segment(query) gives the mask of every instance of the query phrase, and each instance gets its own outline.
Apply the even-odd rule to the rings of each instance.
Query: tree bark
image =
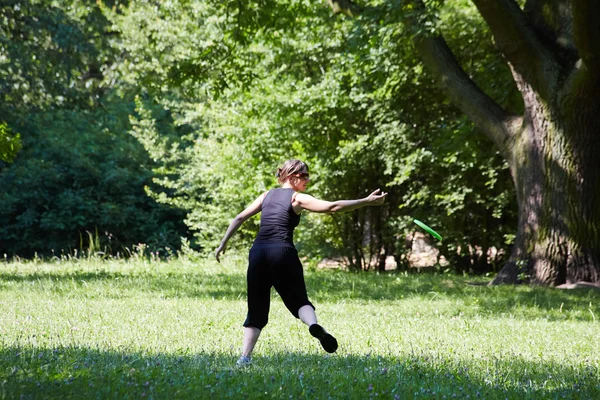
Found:
[[[600,197],[600,95],[600,85],[590,83],[580,91],[563,90],[553,94],[554,101],[549,105],[513,70],[514,75],[525,102],[525,116],[522,129],[514,143],[509,163],[516,189],[519,212],[518,230],[510,259],[491,284],[529,282],[553,286],[581,281],[600,282],[600,208],[597,202]]]
[[[498,48],[506,58],[525,105],[523,125],[514,138],[508,160],[515,185],[519,210],[519,219],[516,239],[510,260],[491,283],[514,283],[523,280],[541,284],[552,285],[581,281],[600,282],[600,208],[594,203],[600,194],[600,72],[598,68],[600,30],[597,20],[600,9],[596,2],[573,0],[531,1],[532,8],[528,14],[521,13],[513,0],[501,0],[495,1],[473,0],[493,32]],[[544,11],[544,4],[561,11],[553,14]],[[521,39],[514,47],[506,47],[506,43],[515,42],[515,32]],[[514,24],[506,22],[509,12],[504,10],[510,10]],[[531,59],[522,56],[523,51],[535,55]]]

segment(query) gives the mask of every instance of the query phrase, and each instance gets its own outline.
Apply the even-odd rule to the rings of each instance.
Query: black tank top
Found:
[[[293,247],[293,229],[299,225],[300,217],[293,209],[292,204],[292,197],[295,193],[293,189],[289,188],[277,188],[269,191],[263,200],[262,207],[260,228],[254,242],[254,246],[288,245]]]

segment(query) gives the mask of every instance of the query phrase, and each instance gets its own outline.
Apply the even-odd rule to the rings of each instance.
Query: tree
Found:
[[[315,258],[342,256],[353,269],[383,268],[386,256],[394,255],[400,264],[406,252],[405,236],[414,227],[411,216],[445,228],[442,252],[456,269],[473,270],[472,254],[465,251],[469,246],[505,248],[506,221],[513,218],[508,174],[502,160],[483,138],[470,139],[473,128],[457,110],[443,102],[444,96],[408,48],[410,37],[399,23],[381,24],[373,18],[360,26],[335,17],[324,4],[305,0],[269,0],[250,2],[208,1],[198,2],[169,2],[157,6],[144,1],[133,1],[113,12],[106,10],[121,35],[123,52],[142,92],[133,119],[134,135],[142,142],[154,160],[159,160],[156,182],[168,193],[153,192],[156,200],[188,210],[186,221],[203,250],[213,251],[232,217],[264,190],[274,186],[273,166],[292,156],[308,161],[313,173],[311,193],[322,198],[352,198],[365,195],[368,189],[380,187],[391,193],[384,207],[331,216],[307,215],[296,234],[298,247]],[[482,39],[474,40],[462,55],[483,71],[501,62],[479,51]],[[472,10],[455,25],[453,41],[463,40],[462,25],[481,30]],[[245,224],[240,239],[251,240],[258,224]],[[485,75],[510,74],[508,68]]]
[[[144,149],[130,134],[129,114],[133,112],[136,88],[128,85],[121,53],[117,46],[118,38],[98,5],[78,0],[5,0],[0,10],[0,142],[0,254],[25,256],[58,254],[88,247],[92,249],[93,242],[100,243],[102,249],[121,254],[142,242],[151,251],[161,251],[162,255],[179,246],[180,238],[187,234],[181,211],[155,203],[145,192],[145,186],[152,186],[152,162]]]
[[[419,0],[388,4],[401,13],[404,23],[415,31],[414,45],[424,63],[434,74],[445,89],[452,102],[466,114],[485,135],[489,137],[508,163],[516,190],[519,216],[516,237],[510,258],[492,283],[516,283],[526,276],[536,283],[554,285],[572,281],[600,282],[600,210],[596,199],[600,198],[600,51],[600,3],[590,0],[527,0],[522,8],[515,0],[472,0],[492,32],[497,50],[502,54],[510,68],[516,85],[522,97],[525,112],[519,114],[507,110],[480,89],[462,68],[440,32],[436,31],[431,7]],[[351,1],[327,0],[334,12],[355,16],[363,10]]]
[[[212,253],[232,217],[260,193],[276,184],[272,168],[286,158],[297,157],[309,162],[313,176],[310,193],[326,199],[362,197],[369,188],[382,187],[391,194],[384,207],[331,216],[306,215],[295,236],[304,253],[317,258],[342,256],[352,269],[384,268],[386,256],[394,256],[400,265],[407,259],[406,234],[414,230],[412,218],[425,218],[433,226],[443,226],[445,241],[439,248],[454,269],[483,272],[495,269],[508,249],[515,214],[507,165],[483,136],[473,138],[473,127],[458,110],[445,102],[443,94],[409,48],[410,33],[396,21],[383,24],[375,17],[358,24],[335,17],[323,3],[301,0],[169,2],[159,5],[135,0],[122,7],[104,9],[122,39],[120,46],[133,81],[141,90],[133,122],[133,134],[145,146],[152,159],[158,161],[153,196],[160,202],[187,210],[186,221],[201,248]],[[475,75],[484,75],[488,82],[510,73],[499,57],[485,53],[487,35],[481,35],[457,54],[468,61]],[[464,41],[465,31],[485,31],[474,10],[449,9],[445,16],[451,20],[450,43]],[[252,239],[259,224],[246,224],[236,243]],[[489,265],[485,250],[491,247],[499,248],[501,257]],[[468,250],[480,247],[480,256]],[[504,95],[503,87],[493,89]]]

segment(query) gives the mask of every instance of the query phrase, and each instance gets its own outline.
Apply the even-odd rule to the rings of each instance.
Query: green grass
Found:
[[[274,293],[269,322],[256,347],[253,366],[240,370],[233,367],[241,346],[241,325],[245,317],[245,257],[227,256],[223,264],[207,261],[174,260],[167,263],[139,259],[130,261],[71,260],[50,262],[0,262],[0,398],[309,398],[313,399],[380,398],[464,398],[505,399],[552,398],[585,399],[600,398],[600,295],[597,291],[485,285],[489,278],[464,277],[447,274],[356,274],[333,271],[306,270],[307,287],[321,323],[339,339],[340,347],[335,355],[326,354],[301,323],[290,315]]]

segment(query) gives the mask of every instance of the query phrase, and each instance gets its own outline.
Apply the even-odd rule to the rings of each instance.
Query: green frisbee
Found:
[[[434,230],[428,226],[424,223],[416,219],[415,218],[413,222],[423,229],[435,238],[440,241],[442,240],[442,236]]]

